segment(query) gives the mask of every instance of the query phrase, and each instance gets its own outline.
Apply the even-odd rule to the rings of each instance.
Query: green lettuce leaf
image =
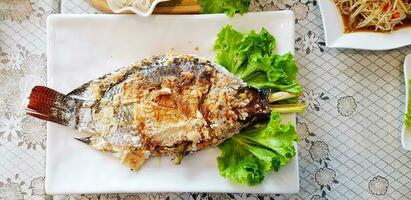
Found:
[[[291,53],[287,53],[282,56],[272,53],[276,46],[276,40],[264,27],[259,33],[252,31],[248,34],[241,33],[235,30],[229,24],[222,29],[218,35],[214,45],[214,49],[217,54],[216,59],[218,63],[253,87],[260,89],[270,89],[274,92],[279,91],[283,91],[298,94],[302,92],[302,86],[297,82],[296,78],[298,71],[298,67]]]
[[[225,13],[229,16],[233,16],[237,13],[243,14],[244,13],[248,12],[249,2],[249,0],[200,0],[199,2],[202,8],[202,13],[206,14],[215,13]]]
[[[411,98],[409,98],[408,104],[407,111],[404,116],[404,124],[408,127],[410,127],[411,125]],[[409,94],[411,94],[411,87],[409,87],[408,95]],[[408,84],[411,85],[411,80],[408,80]]]
[[[220,175],[240,184],[245,184],[251,186],[259,184],[263,181],[266,174],[271,171],[277,171],[283,166],[287,164],[290,159],[296,155],[296,151],[293,145],[294,142],[298,141],[298,136],[294,126],[290,124],[281,124],[280,116],[279,113],[273,112],[268,123],[259,128],[250,128],[244,130],[223,142],[219,147],[222,152],[220,156],[217,158],[219,171]]]
[[[409,110],[405,115],[404,118],[404,124],[408,127],[410,127],[411,125],[411,114]]]

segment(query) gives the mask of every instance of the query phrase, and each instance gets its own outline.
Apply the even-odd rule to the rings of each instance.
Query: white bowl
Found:
[[[107,0],[107,3],[111,10],[116,13],[121,13],[126,11],[130,11],[141,16],[147,17],[147,16],[151,15],[153,11],[157,4],[161,2],[169,1],[171,0],[155,0],[151,3],[149,7],[145,9],[137,6],[136,3],[136,2],[140,0],[134,0],[134,2],[135,2],[133,6],[125,6],[125,7],[121,5],[122,0]]]
[[[318,0],[321,12],[323,23],[325,35],[325,39],[327,47],[338,48],[350,48],[354,49],[375,50],[384,50],[397,48],[409,45],[411,44],[411,27],[402,28],[389,33],[373,32],[364,32],[344,33],[344,25],[343,20],[339,12],[337,7],[332,0]]]

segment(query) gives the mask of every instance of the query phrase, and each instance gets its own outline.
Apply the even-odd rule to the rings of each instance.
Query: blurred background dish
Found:
[[[379,0],[375,1],[363,0],[334,0],[334,2],[338,8],[341,15],[343,19],[345,28],[345,32],[371,31],[382,32],[391,32],[411,25],[411,3],[407,0]]]
[[[147,5],[149,4],[144,4],[144,2],[140,2],[140,4],[136,4],[134,7],[132,3],[136,0],[130,0],[131,4],[128,5],[123,3],[129,1],[117,0],[89,0],[90,4],[94,7],[102,12],[107,13],[135,14],[142,16],[148,16],[152,14],[197,14],[201,12],[201,7],[198,0],[144,0],[151,3],[147,11]],[[138,8],[138,6],[142,6],[142,8],[146,8],[146,10]]]
[[[107,0],[107,3],[109,7],[112,11],[116,13],[120,13],[124,11],[130,11],[139,15],[144,16],[148,16],[153,12],[154,8],[158,3],[166,1],[170,1],[168,0]]]
[[[397,48],[409,45],[411,44],[411,27],[406,25],[409,19],[409,4],[402,0],[390,1],[392,0],[377,1],[372,2],[386,2],[366,5],[369,1],[355,0],[350,1],[340,0],[320,0],[319,4],[323,21],[326,44],[328,47],[339,48],[346,48],[372,50],[384,50]],[[377,7],[381,4],[381,12]],[[397,2],[402,2],[401,6]],[[353,4],[350,2],[358,2]],[[363,6],[357,7],[361,4]],[[390,6],[384,6],[385,4]]]

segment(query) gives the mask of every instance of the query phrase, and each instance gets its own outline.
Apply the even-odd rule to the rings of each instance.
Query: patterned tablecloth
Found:
[[[300,190],[298,194],[280,195],[177,193],[147,194],[136,194],[60,195],[51,197],[44,194],[45,148],[46,133],[44,122],[25,116],[23,104],[32,86],[46,84],[46,17],[53,13],[99,13],[84,0],[65,0],[61,2],[50,0],[0,0],[0,199],[10,200],[27,199],[120,199],[124,200],[139,199],[270,199],[310,199],[314,200],[337,199],[411,199],[411,154],[400,147],[400,132],[404,102],[404,85],[402,67],[405,56],[411,52],[411,47],[382,52],[330,49],[325,47],[323,30],[319,8],[315,0],[254,0],[251,5],[252,11],[291,9],[296,13],[296,57],[300,66],[300,80],[304,88],[304,99],[308,107],[308,112],[298,116],[297,129],[302,138],[299,146],[300,162]]]

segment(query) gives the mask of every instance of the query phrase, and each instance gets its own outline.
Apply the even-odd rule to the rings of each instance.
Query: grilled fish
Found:
[[[138,63],[125,67],[87,83],[65,95],[44,86],[37,86],[33,88],[29,100],[27,114],[38,118],[74,128],[80,131],[89,133],[90,137],[78,139],[100,151],[109,152],[133,170],[139,169],[150,156],[156,156],[169,155],[176,156],[176,162],[180,161],[183,155],[193,152],[218,144],[237,133],[243,128],[268,117],[270,113],[270,107],[267,93],[249,87],[241,80],[230,73],[224,68],[208,60],[197,56],[169,53],[144,59]]]

